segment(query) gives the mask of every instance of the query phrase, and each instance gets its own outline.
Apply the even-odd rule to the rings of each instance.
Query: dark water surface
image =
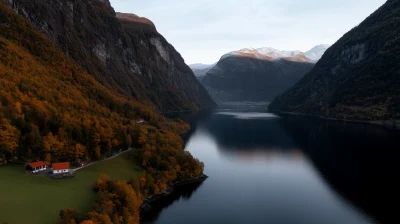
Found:
[[[181,117],[192,125],[193,129],[187,140],[186,150],[205,163],[205,172],[209,177],[204,183],[186,190],[169,202],[148,221],[161,224],[211,223],[221,223],[240,224],[244,223],[301,224],[344,224],[373,223],[399,223],[399,176],[400,136],[398,132],[370,125],[321,120],[312,118],[288,116],[280,117],[264,112],[237,110],[219,110],[202,114],[186,114]]]

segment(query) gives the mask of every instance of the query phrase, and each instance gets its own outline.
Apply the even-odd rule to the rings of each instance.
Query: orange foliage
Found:
[[[62,160],[74,160],[92,158],[98,158],[114,149],[118,149],[132,145],[135,127],[133,120],[141,117],[153,123],[163,120],[162,116],[155,113],[153,105],[143,104],[128,98],[101,84],[69,58],[32,25],[0,2],[0,149],[0,157],[10,157],[17,156],[22,159],[29,160],[51,158],[55,161]]]
[[[110,151],[132,146],[140,148],[138,162],[146,169],[146,173],[131,185],[124,182],[110,180],[106,177],[101,177],[94,185],[97,195],[93,212],[88,213],[88,220],[81,222],[86,224],[125,223],[139,223],[139,207],[142,199],[146,196],[164,191],[169,183],[200,175],[204,165],[183,149],[183,142],[179,135],[189,130],[189,126],[181,121],[173,122],[156,113],[153,105],[130,99],[99,83],[72,60],[64,55],[61,51],[31,24],[1,3],[0,4],[0,158],[18,156],[21,160],[44,159],[48,161],[91,159],[99,159]],[[60,223],[72,224],[77,223],[76,212],[70,208],[60,212]],[[138,125],[133,121],[140,117],[144,118],[149,125]]]
[[[113,223],[130,223],[132,224],[139,223],[139,209],[141,202],[141,198],[129,184],[124,181],[115,181],[109,180],[108,176],[102,175],[96,182],[93,189],[97,192],[96,203],[95,201],[94,211],[88,213],[88,219],[94,223],[100,223],[104,224]]]

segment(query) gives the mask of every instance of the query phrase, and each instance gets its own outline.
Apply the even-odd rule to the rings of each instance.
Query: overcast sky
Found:
[[[246,48],[274,47],[280,50],[297,50],[306,51],[319,44],[332,44],[348,31],[362,21],[387,0],[167,0],[109,0],[117,12],[134,13],[152,20],[161,34],[181,53],[187,64],[200,63],[210,64],[218,61],[222,55],[231,51]]]

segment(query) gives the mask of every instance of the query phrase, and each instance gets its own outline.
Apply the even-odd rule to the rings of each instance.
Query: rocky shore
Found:
[[[200,184],[208,178],[208,176],[204,174],[201,175],[187,180],[177,182],[169,185],[165,191],[160,193],[156,195],[150,196],[146,199],[143,202],[140,207],[140,210],[141,216],[145,216],[145,214],[151,213],[153,209],[157,207],[158,208],[162,206],[162,204],[165,204],[165,201],[173,200],[176,197],[172,196],[177,193],[179,193],[180,188],[192,185],[198,185]]]

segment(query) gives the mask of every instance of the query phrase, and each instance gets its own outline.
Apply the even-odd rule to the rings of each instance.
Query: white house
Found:
[[[69,162],[65,162],[63,163],[53,163],[52,166],[53,174],[59,174],[68,173],[70,170],[70,164]]]
[[[38,173],[38,172],[46,170],[48,167],[46,163],[41,161],[37,161],[39,162],[34,162],[30,163],[26,166],[26,170],[32,173]]]

